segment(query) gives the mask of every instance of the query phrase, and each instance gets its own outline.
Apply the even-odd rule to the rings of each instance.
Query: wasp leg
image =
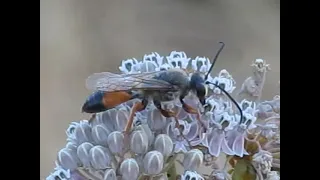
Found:
[[[166,118],[173,117],[175,119],[176,123],[176,127],[179,128],[179,122],[176,116],[176,113],[172,111],[162,109],[161,104],[161,102],[157,100],[152,101],[154,102],[154,104],[159,111],[160,111],[163,116],[168,117]]]
[[[145,97],[141,102],[135,103],[132,108],[125,128],[125,133],[128,134],[129,134],[130,130],[132,126],[134,117],[136,112],[142,111],[143,110],[147,107],[148,101]]]
[[[183,99],[185,97],[181,96],[183,97],[180,97],[180,101],[184,110],[188,113],[191,114],[195,114],[198,121],[199,120],[200,122],[200,115],[198,111],[196,109],[185,103]]]
[[[94,115],[93,113],[91,117],[88,121],[89,123],[93,123],[92,122],[96,117],[96,113],[94,113]]]

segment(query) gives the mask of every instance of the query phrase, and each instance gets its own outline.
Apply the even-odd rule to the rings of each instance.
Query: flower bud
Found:
[[[147,122],[151,130],[155,131],[160,130],[164,128],[165,128],[166,124],[167,124],[167,120],[161,113],[158,109],[155,108],[147,112],[147,117],[148,121]]]
[[[122,176],[122,179],[125,180],[137,179],[139,175],[139,168],[138,164],[135,159],[131,158],[128,158],[123,161],[120,166],[120,172]]]
[[[151,61],[144,61],[146,62],[142,62],[140,65],[140,71],[143,72],[150,72],[155,71],[155,70],[157,66],[157,64],[155,62]]]
[[[62,168],[66,169],[70,169],[71,171],[77,168],[81,164],[77,156],[77,155],[76,151],[71,149],[66,148],[62,148],[58,153],[58,162],[61,166]]]
[[[171,155],[173,150],[173,143],[171,139],[168,135],[164,134],[159,134],[156,138],[154,144],[154,149],[158,151],[163,154],[163,156],[167,157]]]
[[[154,136],[151,130],[147,124],[143,124],[139,125],[136,129],[136,130],[140,130],[144,132],[145,133],[148,140],[148,144],[149,146],[152,145],[152,144],[154,140]]]
[[[107,139],[107,143],[110,150],[113,154],[118,154],[123,152],[124,148],[124,136],[121,132],[115,131],[111,133],[110,133]]]
[[[110,130],[108,130],[106,126],[101,124],[99,125],[97,125],[92,128],[92,137],[94,141],[95,142],[100,145],[104,145],[104,147],[107,143],[107,139],[109,134],[110,134]]]
[[[80,121],[79,125],[75,128],[74,133],[76,134],[74,134],[78,144],[80,144],[84,142],[91,142],[92,140],[92,134],[91,130],[92,131],[91,127],[87,121]]]
[[[196,149],[192,149],[185,154],[183,162],[183,167],[184,165],[185,170],[190,171],[196,171],[197,169],[202,164],[204,155],[203,154],[200,150]]]
[[[126,126],[129,115],[129,112],[125,110],[118,110],[116,114],[115,129],[119,131],[122,131],[125,127]]]
[[[163,156],[160,152],[156,151],[149,151],[145,156],[143,160],[144,170],[146,174],[154,175],[158,174],[162,171],[163,167],[164,160]]]
[[[97,123],[91,122],[92,126],[99,125],[97,124],[102,124],[106,126],[110,131],[114,131],[115,129],[115,125],[114,123],[116,119],[117,111],[116,109],[112,109],[102,112],[96,114],[96,119]]]
[[[147,152],[148,148],[148,139],[146,135],[143,131],[134,131],[131,136],[130,143],[130,147],[131,151],[132,151],[137,154],[143,154]]]
[[[102,146],[98,145],[99,146],[95,146],[92,148],[91,149],[89,153],[90,154],[91,162],[92,167],[96,169],[96,170],[105,169],[109,167],[110,165],[110,156],[109,156],[107,148],[106,148]]]
[[[107,169],[104,174],[104,176],[103,180],[117,180],[117,178],[116,173],[114,169]]]
[[[89,167],[91,166],[90,161],[90,153],[89,153],[91,149],[92,147],[93,149],[93,145],[92,144],[88,142],[85,142],[81,144],[77,149],[77,155],[79,159],[82,163],[84,167]]]
[[[67,141],[66,148],[76,151],[77,150],[77,146],[76,142],[72,141],[69,141],[68,143]]]

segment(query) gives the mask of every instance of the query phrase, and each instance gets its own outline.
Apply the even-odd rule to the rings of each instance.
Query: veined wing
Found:
[[[159,73],[164,72],[162,71],[153,71],[155,72],[150,72],[131,74],[117,74],[109,72],[107,72],[95,73],[88,77],[86,81],[86,87],[91,90],[97,91],[113,92],[117,91],[136,90],[140,89],[147,90],[165,90],[165,89],[169,90],[174,88],[174,86],[167,82],[162,80],[158,80],[153,78],[155,76]]]

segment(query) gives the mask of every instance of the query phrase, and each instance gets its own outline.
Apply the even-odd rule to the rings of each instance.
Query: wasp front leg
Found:
[[[124,132],[128,135],[131,129],[133,123],[134,117],[136,112],[142,111],[146,108],[148,104],[148,100],[147,98],[143,98],[141,102],[138,102],[134,104],[129,115],[129,116]]]
[[[181,96],[180,99],[180,101],[182,105],[182,107],[187,113],[196,115],[197,120],[201,121],[200,120],[200,115],[197,109],[196,109],[185,103],[183,99],[184,99],[184,96]]]
[[[158,100],[154,100],[154,102],[153,100],[154,104],[159,111],[160,111],[162,115],[168,118],[173,117],[175,119],[176,123],[176,127],[179,128],[179,122],[176,116],[178,114],[172,111],[168,110],[166,110],[162,109],[161,104],[162,103]]]

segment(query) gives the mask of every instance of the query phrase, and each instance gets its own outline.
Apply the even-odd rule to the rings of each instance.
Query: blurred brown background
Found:
[[[256,58],[262,58],[271,64],[272,72],[268,74],[263,96],[265,98],[272,98],[277,89],[277,83],[280,77],[280,10],[279,0],[132,0],[128,1],[122,0],[41,0],[40,12],[41,48],[41,109],[40,152],[41,178],[45,178],[54,166],[57,151],[65,145],[65,131],[71,121],[76,121],[89,116],[80,113],[81,106],[89,92],[85,87],[85,78],[93,72],[108,71],[117,72],[120,60],[133,57],[140,58],[145,54],[156,51],[163,55],[167,55],[173,50],[181,50],[186,52],[188,56],[194,57],[198,55],[212,58],[218,47],[217,41],[224,41],[226,46],[214,68],[216,73],[224,67],[236,78],[237,88],[250,73],[249,64]]]

